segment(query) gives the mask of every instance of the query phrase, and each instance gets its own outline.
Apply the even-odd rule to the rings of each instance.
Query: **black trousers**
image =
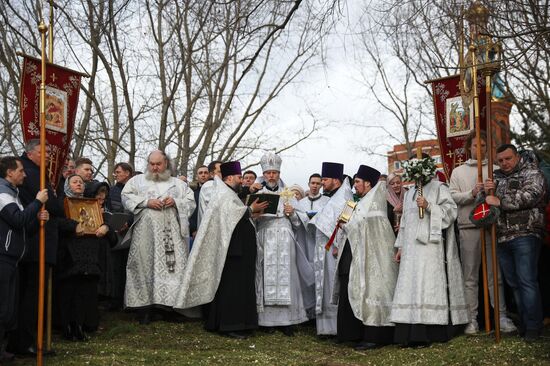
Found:
[[[17,329],[10,334],[9,350],[16,353],[21,353],[31,346],[36,346],[37,319],[38,305],[38,286],[39,274],[38,263],[34,262],[19,262],[19,274],[18,289],[19,293],[18,304]],[[46,263],[46,274],[51,266]]]
[[[2,261],[0,258],[0,350],[2,352],[5,347],[7,331],[8,332],[16,328],[17,321],[17,287],[18,273],[16,264],[8,261]]]

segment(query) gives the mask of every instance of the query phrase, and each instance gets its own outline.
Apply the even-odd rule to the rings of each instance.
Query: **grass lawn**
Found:
[[[330,340],[320,340],[316,337],[314,328],[310,326],[299,326],[294,337],[287,337],[279,332],[269,334],[259,331],[252,337],[246,340],[234,340],[204,331],[200,322],[170,322],[158,321],[146,326],[138,325],[133,314],[107,313],[103,315],[102,329],[87,342],[69,342],[54,334],[54,347],[58,355],[45,358],[45,365],[65,366],[70,365],[225,365],[324,365],[329,366],[354,365],[550,365],[550,328],[546,326],[543,338],[539,342],[527,344],[516,335],[504,336],[499,344],[495,344],[493,336],[460,336],[445,344],[435,344],[426,348],[401,348],[395,345],[367,351],[355,351],[348,345],[338,344]],[[35,363],[34,359],[16,359],[13,365],[31,365]]]

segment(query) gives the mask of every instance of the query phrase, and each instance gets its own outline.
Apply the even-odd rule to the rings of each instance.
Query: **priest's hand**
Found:
[[[259,183],[254,183],[249,187],[249,191],[252,193],[254,193],[262,189],[264,187]]]
[[[153,209],[157,210],[161,210],[164,206],[164,202],[158,199],[151,199],[147,201],[147,207]]]
[[[421,208],[427,209],[427,208],[429,204],[427,200],[422,196],[418,196],[416,200],[418,208],[419,207],[423,207]]]
[[[166,197],[163,201],[165,207],[173,207],[175,204],[175,200],[171,197]]]
[[[401,249],[398,249],[398,250],[395,255],[394,258],[395,262],[400,263],[401,257]]]
[[[284,212],[286,216],[290,216],[294,213],[294,209],[290,203],[285,203],[284,206]]]
[[[268,207],[269,203],[268,201],[259,202],[259,198],[257,198],[250,206],[252,213],[262,213],[264,209]]]

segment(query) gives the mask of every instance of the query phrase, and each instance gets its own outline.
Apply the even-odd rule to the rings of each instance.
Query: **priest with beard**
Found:
[[[331,162],[322,162],[322,182],[324,195],[330,198],[318,213],[312,219],[309,224],[315,231],[315,250],[314,263],[316,304],[315,308],[316,318],[317,336],[333,336],[337,334],[337,306],[332,303],[332,297],[338,250],[342,241],[342,232],[336,230],[337,221],[347,202],[353,199],[353,194],[348,179],[344,179],[343,164]]]
[[[393,339],[393,325],[389,319],[398,269],[397,264],[394,260],[394,251],[393,247],[395,239],[392,227],[386,215],[386,182],[378,182],[381,173],[372,167],[361,165],[354,179],[354,187],[359,200],[349,222],[341,225],[347,238],[338,260],[333,299],[338,305],[337,334],[339,342],[359,342],[354,349],[365,350],[392,343]]]
[[[164,152],[157,150],[149,154],[146,174],[134,176],[125,185],[121,194],[124,208],[134,214],[134,222],[123,241],[131,239],[131,245],[127,265],[127,279],[125,291],[125,307],[139,309],[141,313],[140,323],[147,324],[151,321],[151,307],[170,309],[175,305],[175,297],[181,284],[188,254],[189,230],[188,220],[195,207],[193,191],[181,180],[171,176],[169,157]]]
[[[220,165],[223,182],[217,177],[214,178],[211,198],[195,240],[194,248],[191,252],[181,287],[177,296],[177,308],[189,308],[207,304],[208,310],[205,319],[205,329],[223,334],[236,339],[243,339],[249,336],[252,331],[258,327],[258,320],[256,294],[256,274],[257,246],[255,229],[252,219],[253,215],[259,213],[268,206],[268,202],[260,202],[256,200],[248,207],[243,204],[238,195],[241,190],[242,179],[240,162],[227,162]]]
[[[304,304],[301,284],[306,276],[312,276],[311,268],[308,264],[303,251],[299,249],[299,244],[296,240],[294,229],[300,225],[300,221],[293,208],[297,206],[296,198],[284,197],[285,186],[280,177],[282,159],[274,153],[267,153],[261,159],[263,174],[258,181],[265,187],[257,193],[281,195],[276,214],[261,214],[257,221],[258,246],[261,253],[259,257],[259,270],[257,275],[264,287],[260,299],[259,325],[265,327],[276,327],[288,336],[292,336],[294,332],[292,326],[308,320]]]

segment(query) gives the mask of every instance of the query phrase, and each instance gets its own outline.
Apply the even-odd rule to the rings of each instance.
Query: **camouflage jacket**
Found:
[[[497,222],[497,230],[498,242],[506,242],[519,237],[533,235],[542,239],[544,234],[545,214],[545,208],[547,200],[548,188],[544,175],[538,167],[538,160],[532,151],[524,151],[518,164],[512,172],[506,175],[499,169],[494,172],[494,178],[497,185],[495,194],[501,201],[501,213]]]

